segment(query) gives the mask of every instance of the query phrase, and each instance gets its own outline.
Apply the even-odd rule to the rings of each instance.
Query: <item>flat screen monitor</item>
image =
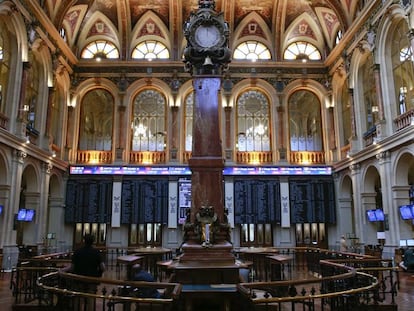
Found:
[[[367,218],[369,222],[373,222],[377,221],[376,216],[375,210],[368,210],[367,213]]]
[[[3,210],[3,205],[0,205],[0,216],[2,214]]]
[[[413,211],[413,206],[411,205],[404,205],[399,207],[401,218],[404,220],[409,220],[414,218]]]
[[[407,246],[414,246],[414,239],[407,239]]]
[[[407,240],[400,240],[399,245],[401,247],[406,247],[407,245]]]
[[[35,210],[31,209],[27,209],[26,212],[25,221],[29,222],[33,221],[35,214]]]
[[[29,222],[33,221],[35,213],[35,210],[31,209],[20,209],[18,212],[17,216],[17,220],[20,221],[24,221]]]
[[[376,217],[376,221],[384,221],[384,213],[382,209],[376,209],[375,212]]]
[[[17,220],[20,221],[24,221],[26,216],[26,209],[19,209],[17,216]]]

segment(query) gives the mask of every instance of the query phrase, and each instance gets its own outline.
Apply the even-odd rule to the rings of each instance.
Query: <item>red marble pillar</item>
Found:
[[[224,163],[220,133],[219,110],[219,103],[218,96],[221,82],[221,78],[211,77],[195,77],[193,81],[195,99],[194,103],[193,122],[193,141],[192,156],[189,160],[189,165],[192,172],[192,198],[191,221],[195,222],[195,216],[202,206],[212,206],[216,214],[219,221],[222,222],[224,218],[223,191],[223,173]]]

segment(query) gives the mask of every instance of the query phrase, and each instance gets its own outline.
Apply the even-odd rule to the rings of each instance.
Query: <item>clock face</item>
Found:
[[[219,30],[217,26],[213,25],[200,25],[195,31],[195,40],[198,45],[202,47],[207,48],[215,46],[220,40],[221,39],[221,35]]]

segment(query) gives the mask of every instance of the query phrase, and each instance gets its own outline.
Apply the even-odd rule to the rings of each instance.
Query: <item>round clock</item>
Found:
[[[209,48],[213,47],[217,45],[221,39],[221,34],[219,29],[216,25],[212,25],[200,24],[196,29],[194,33],[195,42],[200,46],[204,48]]]

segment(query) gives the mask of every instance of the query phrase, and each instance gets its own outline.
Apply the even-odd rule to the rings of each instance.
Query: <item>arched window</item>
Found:
[[[378,108],[376,94],[376,86],[374,77],[373,66],[373,58],[370,52],[364,64],[361,67],[361,76],[360,74],[361,83],[360,84],[363,98],[362,105],[365,112],[366,131],[372,130],[374,128],[378,118]]]
[[[83,49],[81,54],[81,58],[86,59],[95,59],[99,61],[103,59],[118,59],[119,57],[119,52],[115,45],[113,43],[103,40],[98,40],[90,43]]]
[[[107,91],[103,89],[96,89],[87,93],[82,100],[81,106],[80,119],[79,146],[79,150],[87,150],[110,151],[112,147],[113,119],[114,107],[114,100],[111,94]]]
[[[10,37],[6,26],[3,21],[0,21],[0,112],[6,115],[6,99],[10,68]]]
[[[395,28],[393,35],[393,43],[391,44],[392,56],[392,62],[394,82],[394,86],[398,114],[402,114],[409,110],[414,108],[413,102],[414,100],[414,86],[413,61],[414,59],[410,43],[407,35],[408,31],[408,28],[405,20],[401,20]]]
[[[185,151],[192,151],[193,120],[194,99],[194,95],[192,91],[186,98],[185,101]]]
[[[159,91],[147,89],[141,92],[137,95],[134,101],[132,121],[132,151],[164,151],[166,142],[166,99]]]
[[[138,44],[134,49],[132,53],[132,58],[135,59],[143,59],[151,61],[151,60],[158,59],[169,59],[170,55],[169,51],[165,46],[165,45],[160,42],[152,40],[148,40]]]
[[[287,49],[285,50],[283,58],[286,60],[299,60],[303,62],[305,62],[309,60],[315,61],[317,60],[321,60],[321,55],[318,49],[313,45],[307,42],[303,41],[299,41],[293,43],[289,45]]]
[[[289,118],[290,144],[290,151],[321,151],[323,150],[320,102],[316,95],[310,91],[300,90],[291,95],[288,102]]]
[[[257,41],[247,41],[242,43],[237,46],[234,52],[233,57],[235,60],[249,60],[253,61],[260,60],[270,60],[271,58],[271,54],[268,48],[263,44]]]
[[[269,116],[269,102],[267,97],[261,92],[257,90],[249,90],[240,95],[237,101],[237,145],[238,151],[244,152],[259,151],[271,151],[270,139]]]

